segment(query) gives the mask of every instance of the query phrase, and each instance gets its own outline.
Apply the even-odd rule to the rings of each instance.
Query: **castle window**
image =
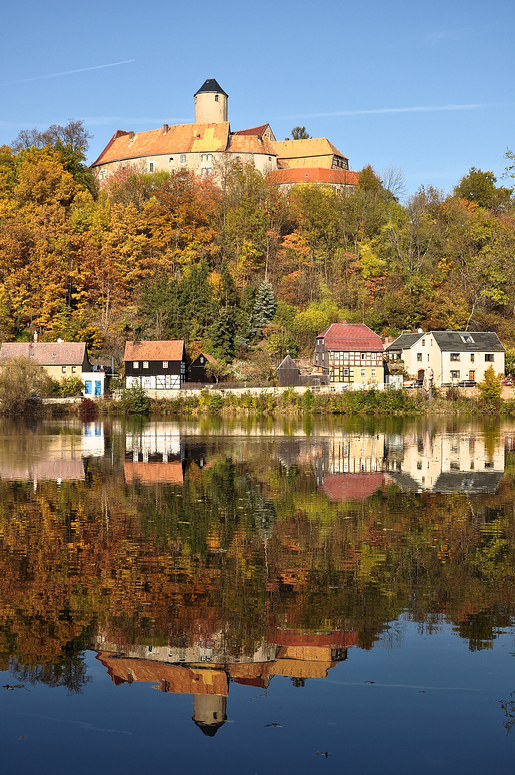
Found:
[[[219,100],[219,98],[217,94],[215,96],[215,101],[218,102]]]
[[[100,171],[99,175],[101,180],[104,180],[106,175],[105,170],[100,170]]]
[[[149,162],[149,172],[152,173],[154,172],[154,164],[153,162]]]
[[[173,157],[170,157],[169,159],[169,163],[172,163],[173,161]]]
[[[186,154],[181,154],[180,157],[180,163],[184,164],[185,162],[186,164]]]

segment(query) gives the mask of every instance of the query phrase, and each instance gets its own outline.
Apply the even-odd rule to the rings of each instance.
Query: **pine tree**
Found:
[[[275,313],[276,303],[271,282],[267,278],[261,282],[257,292],[254,307],[253,321],[256,334],[260,333],[265,326],[272,321]]]

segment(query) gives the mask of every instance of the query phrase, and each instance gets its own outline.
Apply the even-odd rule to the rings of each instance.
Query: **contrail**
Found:
[[[480,109],[488,106],[484,104],[472,104],[454,105],[448,105],[420,106],[392,108],[384,108],[340,111],[323,113],[307,114],[300,116],[293,116],[289,118],[309,118],[339,116],[352,116],[378,114],[413,113],[431,112],[438,111],[456,111]]]
[[[136,61],[133,59],[112,63],[68,71],[52,74],[44,75],[12,82],[6,85],[30,82],[50,78],[57,77],[84,72],[127,64]]]

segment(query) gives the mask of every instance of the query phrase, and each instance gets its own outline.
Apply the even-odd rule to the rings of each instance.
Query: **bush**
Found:
[[[91,398],[85,397],[81,402],[79,406],[79,414],[82,418],[87,417],[85,418],[94,416],[97,412],[97,406],[95,402]]]
[[[138,385],[134,385],[123,390],[120,405],[124,414],[148,414],[150,407],[150,401],[144,389]]]
[[[84,384],[80,377],[74,376],[70,376],[69,378],[64,378],[59,382],[58,389],[59,395],[63,397],[69,397],[81,395],[82,391],[84,388]]]
[[[5,414],[22,414],[31,412],[35,405],[35,400],[52,392],[53,382],[43,367],[28,358],[19,357],[8,359],[1,364],[0,371],[0,411]]]

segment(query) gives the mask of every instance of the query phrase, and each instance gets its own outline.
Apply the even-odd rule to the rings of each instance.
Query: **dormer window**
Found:
[[[468,334],[467,334],[460,335],[461,338],[464,343],[474,343],[474,340],[472,336]]]

